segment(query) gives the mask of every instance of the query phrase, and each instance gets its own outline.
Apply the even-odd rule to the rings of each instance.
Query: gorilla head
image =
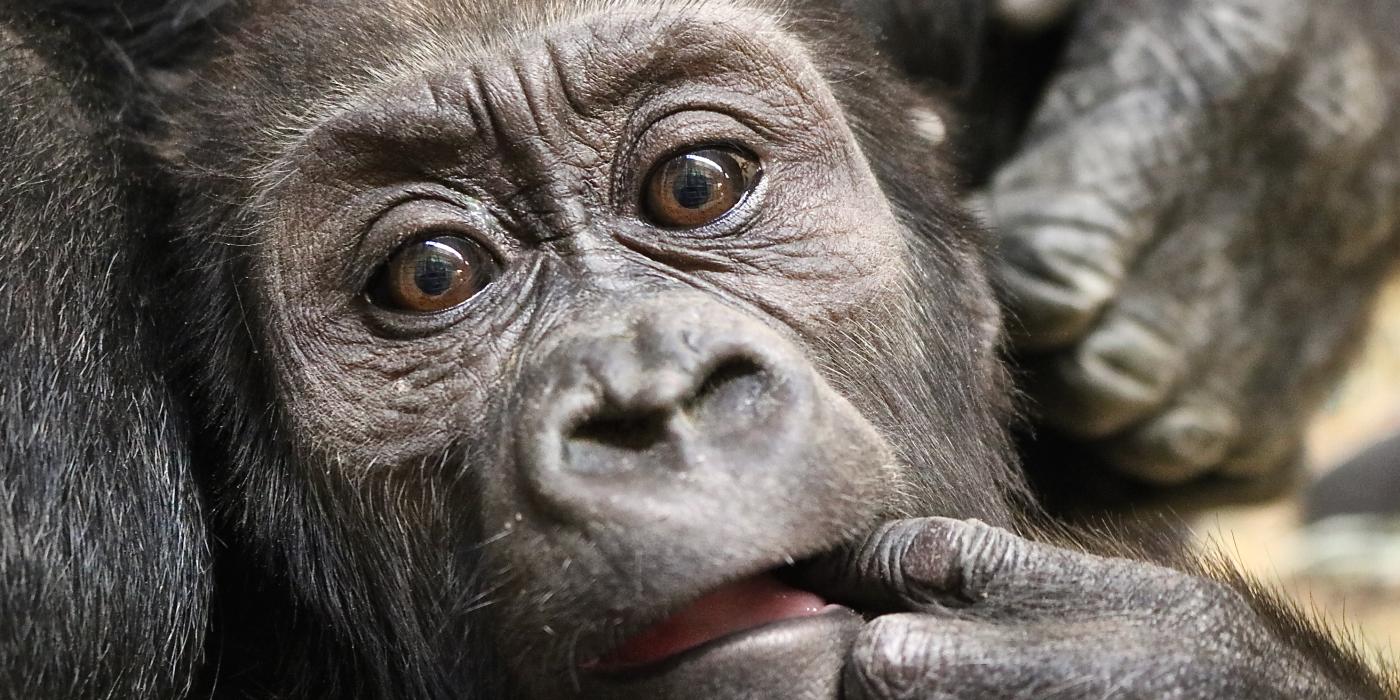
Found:
[[[815,5],[779,10],[758,2],[520,2],[262,0],[247,3],[212,57],[183,81],[161,144],[185,191],[175,296],[204,418],[219,436],[202,450],[225,542],[221,686],[287,694],[440,697],[479,691],[553,698],[570,693],[681,697],[830,695],[859,616],[824,604],[818,582],[795,582],[790,564],[837,548],[891,517],[930,513],[1010,525],[1022,488],[1003,433],[1008,392],[995,353],[998,328],[976,229],[957,211],[928,128],[937,112],[890,75],[870,67],[871,48],[832,10]]]

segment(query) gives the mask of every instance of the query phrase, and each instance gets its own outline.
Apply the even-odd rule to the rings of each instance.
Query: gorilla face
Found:
[[[914,99],[880,73],[849,80],[834,47],[752,3],[398,3],[254,2],[243,24],[177,107],[167,144],[187,180],[185,278],[216,288],[212,307],[192,306],[209,420],[222,424],[229,462],[217,478],[225,527],[294,583],[291,606],[316,629],[302,656],[355,683],[418,696],[457,695],[489,676],[532,698],[568,695],[830,697],[860,616],[821,597],[821,581],[796,581],[791,564],[840,547],[889,517],[927,513],[1009,524],[1017,488],[997,413],[1002,392],[978,252],[911,122],[871,124],[861,112],[903,115],[886,101]]]

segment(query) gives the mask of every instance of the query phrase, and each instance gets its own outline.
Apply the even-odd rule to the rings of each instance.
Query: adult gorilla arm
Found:
[[[1256,498],[1286,489],[1298,460],[1303,426],[1341,370],[1365,327],[1376,290],[1400,254],[1400,142],[1395,115],[1400,60],[1391,40],[1400,22],[1396,4],[1377,0],[1284,3],[1261,0],[1086,1],[1077,3],[1046,1],[989,3],[870,2],[878,25],[910,27],[945,21],[951,6],[985,18],[983,54],[961,74],[973,78],[966,100],[993,118],[967,125],[994,142],[972,150],[970,170],[998,168],[987,186],[989,213],[1000,234],[1003,265],[999,276],[1017,352],[1028,371],[1038,421],[1058,435],[1040,446],[1082,465],[1085,449],[1101,462],[1078,473],[1044,455],[1032,455],[1033,475],[1051,487],[1068,480],[1077,501],[1086,483],[1101,489],[1104,502],[1163,495]],[[931,60],[905,30],[885,33],[908,70],[938,75]],[[1079,12],[1049,34],[1025,34],[1025,28],[1044,28],[1072,4]],[[1002,162],[1013,139],[1017,153]]]
[[[87,35],[77,38],[50,16],[19,11],[9,2],[0,12],[0,695],[20,698],[104,698],[175,697],[185,689],[203,637],[208,557],[178,417],[151,358],[156,355],[138,291],[140,226],[152,210],[140,204],[139,180],[115,140],[114,109],[98,86],[97,66],[76,64],[80,47],[100,45]]]

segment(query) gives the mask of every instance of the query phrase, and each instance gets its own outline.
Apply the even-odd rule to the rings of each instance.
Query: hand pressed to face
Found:
[[[1011,329],[1036,378],[1032,391],[1045,421],[1092,447],[1121,472],[1154,484],[1181,484],[1212,475],[1247,482],[1275,480],[1296,456],[1302,424],[1323,396],[1364,321],[1374,289],[1395,260],[1400,198],[1397,57],[1389,31],[1400,18],[1393,3],[1370,0],[1277,2],[1273,0],[1082,1],[1064,61],[1025,137],[1023,151],[999,172],[990,191],[990,212],[1002,238],[1001,284],[1012,313]]]
[[[844,600],[868,610],[892,613],[874,620],[857,637],[844,674],[846,697],[855,700],[893,700],[897,698],[1036,698],[1069,700],[1111,697],[1154,698],[1282,698],[1339,697],[1342,693],[1272,631],[1237,592],[1219,583],[1139,561],[1101,557],[1032,541],[978,522],[935,518],[889,522],[849,553],[814,564],[809,573],[823,580],[843,581]]]

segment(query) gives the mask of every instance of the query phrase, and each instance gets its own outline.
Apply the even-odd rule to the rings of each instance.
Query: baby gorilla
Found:
[[[286,697],[928,697],[1163,695],[1265,697],[1385,692],[1362,665],[1254,598],[1211,580],[1127,559],[1102,558],[1013,536],[1028,498],[1005,433],[1009,388],[996,353],[999,331],[978,230],[957,210],[927,135],[933,111],[870,58],[875,52],[833,6],[744,2],[452,2],[444,0],[253,0],[222,31],[224,41],[169,102],[162,149],[184,188],[177,311],[206,426],[219,540],[221,615],[208,685],[225,694]]]

